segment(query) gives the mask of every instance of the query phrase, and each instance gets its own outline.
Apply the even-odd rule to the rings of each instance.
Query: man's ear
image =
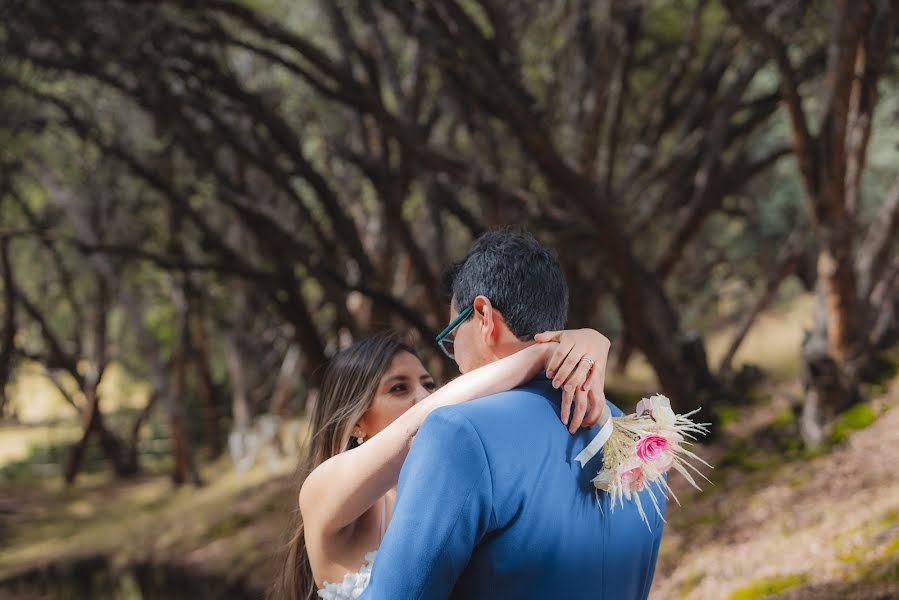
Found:
[[[497,318],[498,316],[489,299],[484,296],[477,296],[473,303],[475,317],[479,332],[485,344],[489,348],[494,347],[498,340],[499,334]]]

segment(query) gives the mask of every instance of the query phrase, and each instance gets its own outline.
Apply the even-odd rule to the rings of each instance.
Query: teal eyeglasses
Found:
[[[452,360],[455,360],[453,344],[454,344],[454,332],[473,312],[473,304],[466,308],[442,331],[436,336],[435,341],[446,356]]]

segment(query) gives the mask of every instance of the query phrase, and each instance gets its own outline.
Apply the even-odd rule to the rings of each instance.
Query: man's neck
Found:
[[[495,347],[494,352],[496,361],[516,353],[537,343],[531,340],[523,341],[513,337],[507,341],[504,341]]]

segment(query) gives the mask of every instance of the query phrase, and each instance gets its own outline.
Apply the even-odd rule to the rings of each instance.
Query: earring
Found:
[[[365,435],[365,434],[360,431],[355,437],[357,442],[357,444],[361,445],[364,441],[366,436]]]

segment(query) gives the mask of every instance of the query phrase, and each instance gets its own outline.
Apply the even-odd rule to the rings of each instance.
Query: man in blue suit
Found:
[[[560,419],[561,393],[544,374],[520,388],[467,403],[437,410],[422,424],[401,472],[393,516],[375,562],[370,584],[361,598],[368,600],[434,600],[446,598],[473,600],[582,599],[630,600],[648,597],[664,524],[654,512],[648,513],[651,529],[643,522],[632,502],[611,511],[609,498],[590,483],[601,465],[601,452],[582,469],[575,459],[599,431],[599,426],[570,434]],[[458,265],[452,279],[452,316],[464,315],[454,332],[454,355],[462,373],[497,360],[531,344],[537,332],[563,329],[567,314],[568,290],[557,258],[528,234],[497,230],[479,238],[464,261]],[[622,414],[618,407],[610,407],[614,416]],[[643,506],[652,506],[647,496]]]

